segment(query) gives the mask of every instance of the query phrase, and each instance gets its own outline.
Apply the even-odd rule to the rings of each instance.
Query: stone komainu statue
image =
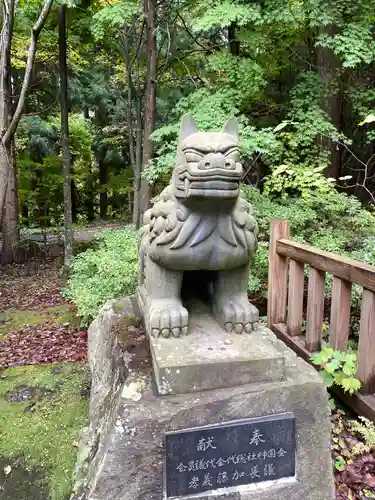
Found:
[[[238,147],[238,128],[235,119],[229,120],[221,132],[199,132],[192,118],[184,117],[181,127],[177,156],[177,165],[174,169],[170,185],[164,189],[151,209],[145,213],[140,242],[140,280],[138,292],[138,302],[143,313],[147,332],[155,337],[179,337],[188,333],[188,311],[183,305],[182,294],[189,289],[192,296],[196,297],[206,291],[210,301],[213,315],[227,332],[248,333],[257,328],[258,310],[248,302],[247,291],[249,263],[256,248],[258,229],[256,221],[251,213],[251,205],[240,195],[240,183],[243,173]]]

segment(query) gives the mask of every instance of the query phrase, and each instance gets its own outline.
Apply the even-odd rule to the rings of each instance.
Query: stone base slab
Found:
[[[246,384],[282,380],[285,374],[284,356],[274,343],[274,337],[269,330],[264,328],[250,334],[227,333],[216,321],[212,316],[208,307],[201,303],[197,302],[186,305],[189,311],[188,335],[178,338],[149,337],[155,378],[159,394],[178,394],[238,386]],[[141,293],[139,292],[138,299],[142,309],[143,302]]]
[[[191,316],[188,335],[178,339],[151,338],[150,342],[155,378],[159,394],[178,394],[245,385],[249,383],[256,383],[282,380],[285,374],[284,356],[272,341],[272,337],[267,329],[262,329],[251,334],[228,334],[221,328],[209,314],[194,312]]]

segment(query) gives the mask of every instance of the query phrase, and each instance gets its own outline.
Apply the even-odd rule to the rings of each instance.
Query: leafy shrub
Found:
[[[77,255],[73,261],[70,278],[64,291],[64,295],[76,304],[78,314],[82,319],[82,324],[88,324],[97,313],[99,309],[107,300],[121,296],[134,293],[137,284],[138,268],[138,259],[137,236],[136,231],[131,227],[121,230],[109,230],[104,232],[100,238],[97,250],[91,249]]]
[[[321,249],[350,257],[373,264],[375,260],[374,242],[375,234],[375,218],[369,211],[365,210],[357,198],[338,192],[334,189],[328,190],[324,195],[319,192],[310,191],[310,195],[306,197],[271,198],[257,189],[245,186],[243,190],[245,197],[252,205],[254,214],[258,222],[259,228],[259,247],[254,259],[249,280],[249,292],[258,294],[261,289],[266,290],[268,267],[268,249],[270,220],[274,218],[283,218],[290,222],[292,237],[295,241],[312,245]],[[360,298],[360,291],[353,287],[353,297],[355,301]],[[330,277],[327,276],[327,294],[330,295]]]
[[[299,195],[303,198],[310,196],[315,189],[321,194],[329,194],[333,188],[331,183],[336,179],[330,179],[330,184],[322,172],[326,168],[325,165],[310,169],[306,169],[303,165],[286,164],[282,164],[271,172],[273,173],[265,177],[264,181],[264,193],[271,196],[275,194],[283,199],[287,198],[289,194]]]
[[[311,359],[314,364],[321,367],[320,373],[328,389],[335,384],[344,389],[344,391],[352,394],[360,389],[361,385],[360,381],[355,377],[357,356],[353,353],[338,351],[328,347],[324,347],[320,352],[313,355]]]

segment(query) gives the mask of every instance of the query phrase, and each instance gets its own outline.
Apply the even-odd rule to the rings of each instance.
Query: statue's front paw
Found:
[[[258,330],[259,312],[256,307],[249,302],[246,296],[231,296],[233,297],[220,298],[216,303],[214,307],[214,314],[217,320],[225,329],[228,333],[233,332],[240,334],[245,332],[250,333],[254,330]]]
[[[148,310],[146,322],[148,332],[154,337],[157,338],[161,336],[165,338],[173,337],[177,338],[183,335],[186,335],[188,330],[188,312],[179,301],[172,299],[157,299],[159,300],[152,301]]]

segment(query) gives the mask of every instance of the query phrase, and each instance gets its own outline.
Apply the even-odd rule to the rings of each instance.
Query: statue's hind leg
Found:
[[[224,327],[227,332],[232,332],[241,333],[245,332],[249,333],[257,329],[258,325],[259,313],[256,307],[249,302],[247,295],[248,271],[249,267],[247,265],[238,268],[225,271],[218,271],[214,286],[213,303],[213,313],[218,322]]]
[[[145,289],[146,293],[145,318],[145,324],[147,332],[154,337],[162,336],[166,338],[171,337],[179,337],[187,334],[188,324],[188,311],[183,306],[181,300],[181,289],[183,272],[167,269],[147,258],[146,265],[146,276]]]

